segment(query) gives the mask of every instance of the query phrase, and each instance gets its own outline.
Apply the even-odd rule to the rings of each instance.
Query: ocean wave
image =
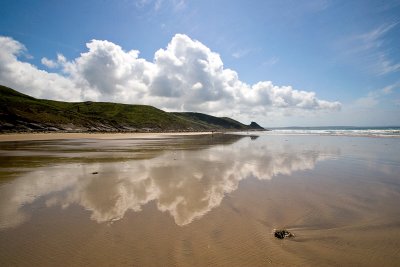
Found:
[[[357,129],[308,129],[310,128],[304,129],[287,129],[289,128],[281,129],[273,129],[269,132],[272,134],[293,135],[321,135],[344,136],[360,136],[383,137],[400,137],[400,128],[396,127],[397,128],[379,128]]]

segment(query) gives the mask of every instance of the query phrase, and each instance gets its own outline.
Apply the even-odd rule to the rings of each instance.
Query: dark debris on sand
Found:
[[[274,235],[276,238],[281,239],[294,237],[294,235],[290,232],[284,229],[280,230],[275,230]]]

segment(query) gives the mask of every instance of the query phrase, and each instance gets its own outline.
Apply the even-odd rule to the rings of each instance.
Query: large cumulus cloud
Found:
[[[52,73],[42,70],[31,64],[20,60],[18,56],[24,53],[26,50],[25,46],[9,37],[4,37],[0,36],[0,84],[11,87],[22,92],[38,97],[45,98],[64,100],[76,101],[80,100],[80,90],[76,85],[74,81],[57,73]]]
[[[338,110],[341,106],[339,102],[332,102],[318,99],[314,92],[296,90],[289,86],[277,86],[269,81],[261,81],[252,85],[242,82],[235,71],[225,68],[219,54],[212,51],[203,44],[182,34],[176,34],[165,49],[160,49],[155,53],[153,63],[141,58],[137,50],[125,51],[119,45],[103,40],[93,40],[86,44],[88,50],[73,60],[68,60],[59,53],[55,59],[42,58],[42,63],[47,70],[43,70],[23,60],[21,56],[27,51],[24,45],[9,37],[0,37],[0,83],[36,97],[74,101],[87,100],[147,104],[170,110],[180,110],[206,112],[217,115],[232,114],[232,109],[241,114],[264,114],[268,111],[275,110]]]

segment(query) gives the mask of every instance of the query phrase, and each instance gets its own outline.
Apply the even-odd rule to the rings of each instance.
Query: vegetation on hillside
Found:
[[[125,131],[150,131],[154,132],[163,131],[199,131],[222,130],[246,130],[255,129],[254,125],[251,127],[229,118],[220,118],[200,113],[194,113],[190,112],[184,113],[169,113],[151,106],[143,105],[133,105],[103,102],[93,102],[89,101],[76,103],[57,101],[37,99],[4,86],[0,86],[0,132],[37,131],[100,131],[104,132]]]

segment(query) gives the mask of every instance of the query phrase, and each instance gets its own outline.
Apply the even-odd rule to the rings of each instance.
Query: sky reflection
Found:
[[[318,146],[310,147],[284,142],[271,142],[262,138],[234,137],[236,138],[223,138],[215,142],[183,142],[175,140],[171,143],[159,144],[159,153],[149,158],[136,158],[108,161],[103,158],[101,162],[78,161],[52,164],[32,168],[28,171],[19,173],[17,177],[6,183],[0,184],[0,228],[15,227],[28,220],[33,211],[28,207],[40,199],[45,200],[45,207],[54,207],[67,208],[71,205],[78,205],[91,212],[91,219],[99,223],[121,220],[128,211],[140,212],[147,203],[154,201],[159,211],[170,213],[177,225],[182,226],[202,217],[211,210],[219,206],[225,195],[237,190],[240,181],[252,177],[262,180],[268,180],[279,175],[289,175],[294,172],[313,169],[318,161],[328,159],[340,154],[340,150]],[[61,145],[59,158],[69,156],[63,155]],[[115,154],[110,154],[110,159],[115,157]]]

